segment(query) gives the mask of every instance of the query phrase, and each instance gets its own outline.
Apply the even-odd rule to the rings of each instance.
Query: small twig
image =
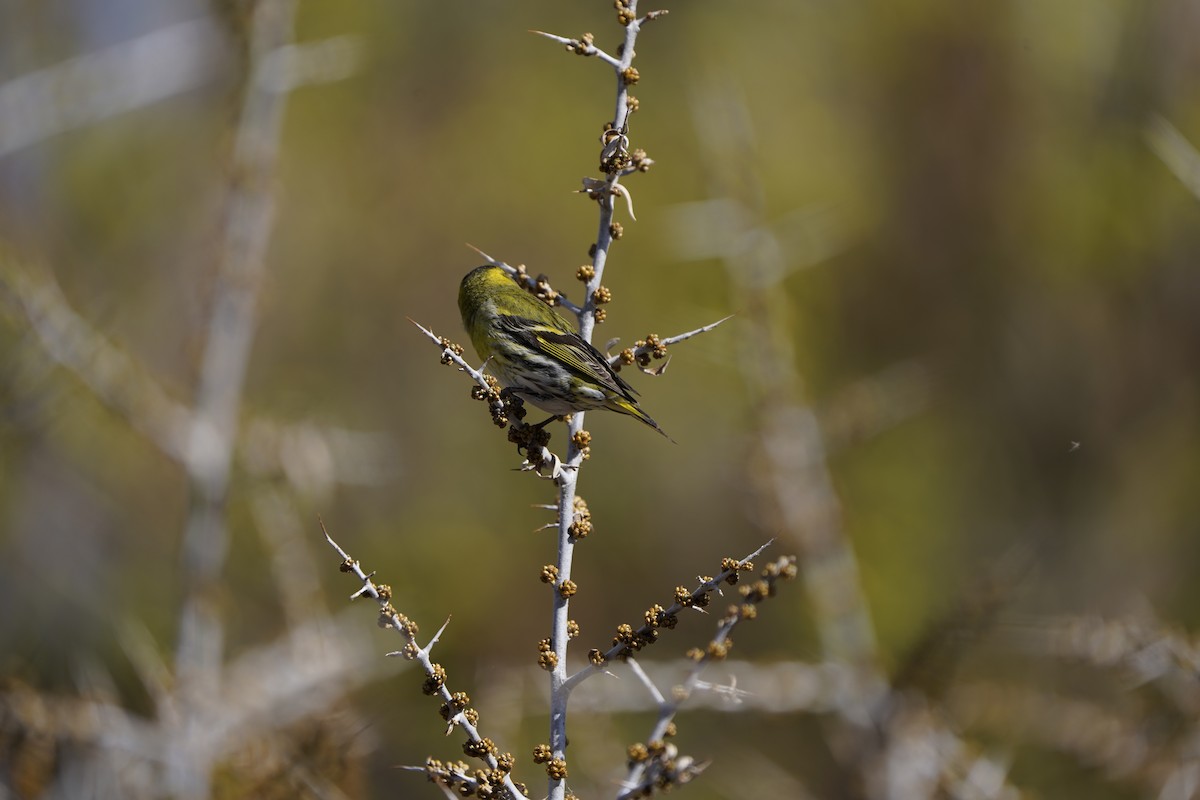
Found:
[[[661,706],[667,702],[664,696],[636,659],[629,657],[626,661],[627,664],[651,695],[657,706]]]
[[[488,401],[493,420],[499,427],[511,426],[509,439],[525,450],[526,458],[520,469],[534,472],[542,477],[557,481],[561,480],[565,472],[577,469],[577,465],[567,465],[544,445],[549,439],[548,435],[542,438],[539,428],[520,422],[525,410],[509,405],[512,399],[507,402],[497,380],[482,371],[471,366],[462,356],[463,348],[444,337],[440,337],[414,320],[408,319],[442,350],[442,363],[454,363],[477,383],[474,398]],[[542,475],[543,469],[549,469],[549,475]],[[516,418],[509,418],[508,413],[516,414]],[[527,438],[520,434],[535,434]]]
[[[426,675],[423,692],[442,698],[442,715],[452,729],[456,725],[462,728],[468,738],[463,750],[468,755],[482,759],[490,769],[489,784],[502,783],[514,800],[526,798],[526,793],[513,781],[510,772],[514,760],[510,754],[499,754],[494,742],[480,735],[477,727],[478,713],[469,706],[469,698],[462,692],[452,693],[447,686],[445,669],[430,658],[432,648],[449,624],[449,619],[424,648],[417,643],[418,626],[391,605],[391,591],[390,586],[374,583],[373,573],[367,574],[330,535],[324,523],[319,521],[327,542],[341,557],[341,571],[355,574],[362,586],[350,599],[365,596],[374,599],[380,608],[380,625],[402,635],[406,642],[402,650],[388,655],[399,655],[419,663]],[[434,775],[427,763],[426,773],[433,779]]]
[[[706,325],[684,333],[662,339],[652,335],[637,343],[634,347],[625,349],[615,355],[609,356],[608,361],[611,366],[618,369],[623,365],[638,364],[646,374],[658,375],[665,371],[666,363],[657,370],[645,369],[652,359],[666,359],[665,349],[669,346],[689,339],[712,330],[731,318],[731,315]],[[613,340],[608,343],[609,348],[617,344],[619,340]]]
[[[662,699],[659,703],[659,715],[645,745],[630,747],[631,764],[618,799],[641,797],[648,791],[688,782],[708,765],[697,763],[687,757],[679,757],[675,749],[664,741],[674,733],[673,719],[682,704],[701,685],[700,676],[711,661],[724,659],[731,644],[730,635],[739,622],[756,617],[758,604],[774,594],[776,581],[792,579],[797,573],[795,556],[785,556],[773,562],[763,569],[757,581],[740,587],[743,603],[731,606],[717,627],[717,631],[704,650],[693,650],[689,655],[695,663],[684,681],[673,689],[670,700]],[[654,686],[636,664],[635,672],[649,687]],[[656,687],[652,692],[658,697],[663,697]]]
[[[637,630],[630,629],[625,635],[618,634],[618,641],[607,651],[592,650],[589,654],[589,665],[582,668],[568,678],[564,686],[566,691],[571,692],[582,682],[598,672],[611,660],[625,658],[656,640],[661,626],[672,627],[679,613],[688,608],[703,610],[709,603],[711,594],[717,591],[721,585],[736,582],[739,573],[753,567],[752,561],[775,542],[771,539],[740,561],[726,560],[728,566],[715,576],[701,582],[696,589],[689,591],[680,586],[676,591],[677,601],[666,609],[657,609],[653,619],[648,619],[646,623]]]
[[[620,68],[621,61],[598,48],[591,41],[590,34],[585,34],[582,39],[573,39],[537,30],[530,30],[529,32],[552,40],[566,46],[569,51],[586,56],[593,56],[598,58],[616,69]]]
[[[444,337],[440,337],[416,321],[408,318],[414,325],[436,344],[443,348],[443,357],[459,366],[466,373],[483,389],[490,389],[491,387],[486,375],[482,370],[472,367],[455,348],[448,346]]]
[[[709,332],[734,316],[730,315],[694,330],[664,339],[662,343],[669,346],[686,340],[703,333]]]

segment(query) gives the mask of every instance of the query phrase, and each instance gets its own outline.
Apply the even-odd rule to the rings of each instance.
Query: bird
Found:
[[[461,281],[458,302],[464,326],[478,355],[507,390],[553,416],[542,425],[567,414],[597,409],[606,409],[633,417],[670,440],[668,435],[638,404],[635,390],[611,367],[603,354],[581,337],[570,323],[548,305],[522,288],[508,272],[496,265],[486,264],[469,271]]]

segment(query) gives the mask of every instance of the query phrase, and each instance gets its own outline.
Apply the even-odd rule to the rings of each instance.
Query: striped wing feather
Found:
[[[581,379],[597,382],[607,390],[631,399],[637,392],[612,369],[603,355],[592,345],[573,332],[560,332],[548,327],[544,324],[524,317],[502,316],[500,322],[509,334],[526,347],[551,357]]]

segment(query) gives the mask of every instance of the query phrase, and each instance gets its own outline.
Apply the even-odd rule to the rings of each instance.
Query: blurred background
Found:
[[[1200,797],[1200,647],[1200,299],[1200,4],[1159,0],[765,2],[743,6],[691,0],[641,32],[631,138],[657,165],[627,180],[638,213],[612,251],[605,281],[616,297],[595,341],[674,335],[735,313],[723,327],[675,347],[665,376],[628,375],[676,445],[617,415],[588,415],[593,452],[580,481],[596,530],[577,550],[579,656],[730,555],[798,553],[802,574],[736,635],[735,659],[709,670],[715,690],[679,717],[679,748],[710,764],[688,797]],[[356,588],[322,540],[317,515],[429,636],[452,615],[435,656],[481,711],[483,731],[518,756],[517,776],[541,797],[544,776],[528,755],[547,736],[543,675],[533,666],[550,608],[537,570],[553,557],[550,483],[516,471],[520,458],[409,318],[461,342],[457,282],[480,261],[467,242],[581,297],[574,275],[596,234],[597,208],[575,191],[595,167],[615,88],[610,69],[527,32],[591,33],[611,53],[621,38],[610,4],[239,0],[3,0],[0,20],[0,795],[16,797],[439,797],[439,789],[396,767],[461,756],[410,664],[380,657],[400,644],[346,597]],[[615,795],[628,744],[644,739],[654,715],[645,689],[621,672],[580,689],[572,722],[571,785],[582,797]],[[645,656],[666,689],[685,650],[708,640],[716,620],[695,614]]]

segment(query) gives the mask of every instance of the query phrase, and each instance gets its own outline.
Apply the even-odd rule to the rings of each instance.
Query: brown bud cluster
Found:
[[[695,593],[683,586],[677,586],[674,593],[674,602],[683,607],[705,607],[708,603],[708,596],[701,591]]]
[[[422,685],[422,690],[425,695],[432,695],[438,693],[444,685],[446,677],[446,671],[441,665],[434,663],[432,667],[430,674],[426,677]]]
[[[487,387],[476,385],[472,387],[471,392],[472,399],[483,401],[487,403],[494,424],[501,428],[506,427],[511,420],[521,421],[527,414],[521,398],[503,389],[497,379],[491,375],[484,376]]]
[[[581,429],[572,436],[572,442],[577,448],[582,459],[586,460],[590,458],[591,453],[590,448],[591,434],[587,431]]]
[[[524,451],[528,459],[536,469],[544,465],[544,450],[551,437],[550,433],[543,427],[522,424],[510,426],[508,434],[508,441],[517,445],[518,451]]]
[[[630,624],[624,623],[619,625],[612,641],[613,646],[621,648],[616,657],[624,659],[643,648],[657,641],[659,633],[656,626],[647,624],[636,630]]]
[[[464,352],[464,347],[444,337],[439,337],[439,343],[443,349],[442,355],[440,361],[443,364],[449,364],[453,363],[450,353],[461,357]]]
[[[578,40],[572,40],[567,46],[567,50],[583,56],[595,55],[593,34],[589,32],[585,32]]]
[[[469,696],[464,692],[456,692],[452,694],[450,701],[441,705],[439,711],[442,719],[448,721],[453,717],[469,708],[470,702]]]
[[[727,638],[723,641],[710,641],[707,647],[707,653],[708,657],[714,660],[721,660],[725,658],[732,647],[732,641]]]
[[[632,353],[638,365],[644,369],[649,365],[652,359],[661,360],[667,356],[667,347],[657,334],[649,333],[645,339],[636,341]]]
[[[774,595],[775,591],[774,583],[764,579],[760,579],[751,584],[739,587],[740,594],[750,603],[757,603]]]
[[[538,298],[549,305],[554,306],[560,304],[561,300],[561,296],[550,284],[548,276],[544,274],[540,274],[536,280],[533,292]]]
[[[644,613],[645,624],[656,627],[660,624],[660,620],[666,616],[661,605],[654,604]]]
[[[424,770],[427,777],[431,782],[468,795],[476,790],[469,780],[470,766],[465,762],[460,761],[444,762],[438,759],[428,758],[424,766]]]
[[[380,613],[378,623],[381,628],[390,628],[395,627],[405,635],[411,641],[419,631],[419,626],[404,615],[399,613],[390,603],[386,602],[380,608]]]
[[[476,741],[468,739],[463,746],[464,753],[470,757],[485,758],[489,755],[494,755],[498,752],[498,748],[491,739],[486,737]]]
[[[568,776],[568,772],[566,763],[564,759],[556,758],[550,760],[547,764],[546,769],[547,773],[552,780],[559,781],[565,780]]]
[[[584,538],[590,534],[593,530],[593,526],[590,511],[586,502],[581,496],[576,495],[573,505],[574,517],[569,529],[570,535],[577,540]]]
[[[539,666],[544,670],[551,671],[558,665],[558,655],[554,652],[551,640],[547,638],[539,641],[538,647],[539,653],[537,661]]]
[[[722,560],[722,572],[731,572],[725,579],[726,583],[732,585],[737,584],[740,578],[740,573],[754,570],[754,565],[752,561],[748,560],[744,562],[732,557],[727,557]]]

